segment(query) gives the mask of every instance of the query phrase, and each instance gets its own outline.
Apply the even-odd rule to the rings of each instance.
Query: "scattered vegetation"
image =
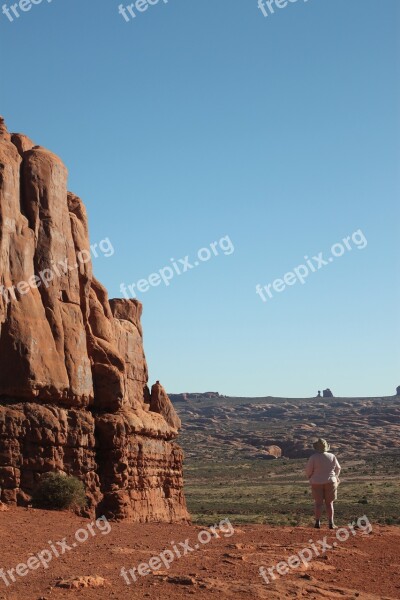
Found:
[[[305,459],[280,459],[272,461],[254,460],[238,462],[220,460],[216,463],[210,464],[191,459],[187,463],[185,469],[185,487],[188,504],[194,522],[206,525],[228,516],[236,523],[262,523],[279,526],[311,525],[313,517],[313,507],[311,493],[303,472]],[[371,521],[382,524],[400,525],[400,518],[398,510],[400,503],[400,452],[367,456],[364,460],[356,461],[350,459],[341,461],[343,469],[336,508],[337,522],[346,524],[366,514]]]
[[[61,510],[77,508],[81,508],[86,505],[85,490],[84,485],[81,481],[74,477],[52,472],[44,475],[40,480],[33,494],[32,499],[33,506],[37,508],[55,510]]]

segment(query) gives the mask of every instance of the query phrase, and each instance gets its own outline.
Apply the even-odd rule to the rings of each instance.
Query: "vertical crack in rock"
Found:
[[[182,451],[175,442],[181,423],[165,391],[158,381],[149,392],[141,323],[142,304],[136,300],[109,299],[106,289],[93,277],[86,210],[81,200],[67,190],[67,170],[58,157],[21,134],[10,134],[0,117],[0,502],[27,505],[39,477],[50,470],[75,475],[85,483],[88,502],[86,514],[90,516],[104,514],[109,518],[137,521],[180,521],[189,519],[183,492]]]

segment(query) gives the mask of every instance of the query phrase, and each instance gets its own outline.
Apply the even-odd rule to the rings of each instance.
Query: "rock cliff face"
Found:
[[[180,427],[180,421],[167,395],[157,381],[150,394],[140,321],[142,306],[137,300],[109,300],[106,289],[93,277],[85,207],[79,198],[67,191],[67,170],[58,157],[20,134],[10,134],[0,117],[0,502],[26,504],[41,474],[55,470],[77,476],[86,484],[89,516],[103,514],[114,519],[180,521],[188,518],[183,491],[181,450],[174,442]]]

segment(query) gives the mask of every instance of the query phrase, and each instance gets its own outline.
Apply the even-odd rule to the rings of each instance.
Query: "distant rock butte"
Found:
[[[78,197],[67,191],[67,169],[58,157],[21,134],[10,134],[0,117],[0,472],[0,503],[26,505],[41,474],[52,470],[76,476],[85,483],[88,502],[87,515],[104,514],[110,518],[138,521],[158,520],[172,522],[186,520],[188,516],[183,492],[182,451],[174,442],[180,427],[180,421],[164,389],[158,382],[150,392],[147,386],[148,378],[140,321],[142,306],[137,300],[109,300],[106,289],[93,276],[89,250],[88,227],[85,207]],[[53,275],[47,285],[38,276],[44,273]],[[61,262],[69,266],[60,269]]]

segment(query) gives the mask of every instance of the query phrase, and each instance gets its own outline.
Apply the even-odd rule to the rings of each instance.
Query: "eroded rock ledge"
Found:
[[[78,197],[67,191],[67,170],[58,157],[21,134],[10,134],[0,117],[0,502],[26,505],[37,481],[44,472],[56,470],[77,476],[86,484],[89,516],[104,514],[110,518],[138,521],[180,521],[188,518],[183,491],[182,452],[175,442],[181,422],[159,381],[149,390],[140,319],[143,306],[136,300],[109,300],[106,289],[93,277],[85,207]],[[43,273],[48,273],[49,281],[44,283]]]

